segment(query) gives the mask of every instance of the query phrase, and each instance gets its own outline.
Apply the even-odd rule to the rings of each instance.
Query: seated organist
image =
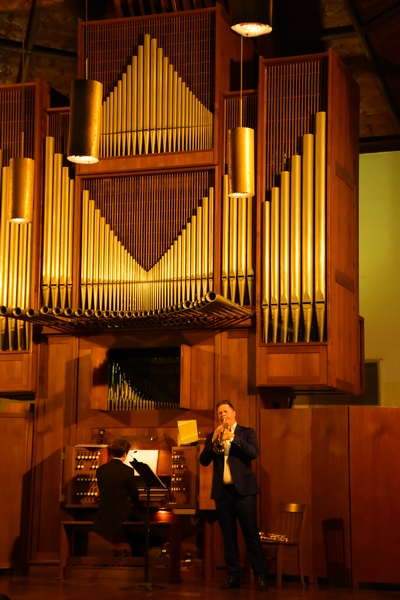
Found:
[[[97,482],[99,490],[99,505],[93,524],[93,530],[111,541],[116,533],[123,531],[123,521],[137,521],[141,520],[134,506],[138,499],[139,493],[135,480],[135,474],[133,469],[124,463],[130,448],[130,443],[124,439],[116,439],[108,449],[113,458],[108,462],[97,469]],[[142,535],[137,532],[126,531],[125,536],[130,545],[132,556],[143,556],[143,548]]]

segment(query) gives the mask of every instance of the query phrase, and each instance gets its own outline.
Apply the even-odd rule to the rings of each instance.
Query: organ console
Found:
[[[198,481],[199,473],[197,445],[171,447],[169,455],[168,467],[163,466],[158,472],[160,478],[168,489],[150,488],[150,498],[151,506],[155,509],[167,509],[178,514],[194,514],[198,508]],[[61,499],[66,509],[97,509],[99,496],[96,474],[97,468],[109,460],[107,445],[79,444],[72,447],[65,447],[63,451],[63,479],[62,486],[63,490]],[[145,502],[147,498],[147,490],[138,477],[139,502]]]

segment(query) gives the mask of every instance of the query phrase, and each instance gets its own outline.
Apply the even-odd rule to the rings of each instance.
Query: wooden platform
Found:
[[[113,544],[92,531],[93,521],[63,521],[61,525],[59,579],[78,579],[95,580],[104,577],[104,570],[107,569],[107,578],[129,580],[143,579],[145,563],[145,557],[130,557],[129,546],[126,542]],[[157,580],[176,582],[181,581],[180,551],[181,533],[181,526],[179,522],[162,522],[150,521],[150,533],[162,536],[163,539],[168,539],[169,545],[169,557],[152,556],[149,552],[149,573],[155,571]],[[87,541],[88,555],[76,555],[74,551],[77,533],[96,538],[98,543],[92,544]],[[124,523],[124,531],[146,532],[146,524],[141,521]],[[93,549],[96,553],[92,555]]]

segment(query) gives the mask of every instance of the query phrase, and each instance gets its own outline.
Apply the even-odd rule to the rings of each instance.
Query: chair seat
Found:
[[[261,540],[262,544],[264,545],[275,546],[273,545],[279,546],[277,545],[290,546],[298,546],[299,544],[298,542],[282,541],[269,541]]]

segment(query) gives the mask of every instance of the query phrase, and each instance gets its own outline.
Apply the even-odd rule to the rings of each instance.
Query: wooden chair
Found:
[[[287,561],[293,561],[297,562],[302,586],[305,587],[302,566],[302,558],[301,554],[302,546],[302,536],[307,504],[284,503],[279,502],[279,511],[276,526],[276,533],[268,534],[261,534],[262,545],[266,552],[266,558],[270,560],[276,560],[276,576],[277,588],[281,587],[282,581],[283,563]],[[269,556],[267,550],[272,549],[275,551],[275,556]],[[295,552],[295,557],[292,556]]]

